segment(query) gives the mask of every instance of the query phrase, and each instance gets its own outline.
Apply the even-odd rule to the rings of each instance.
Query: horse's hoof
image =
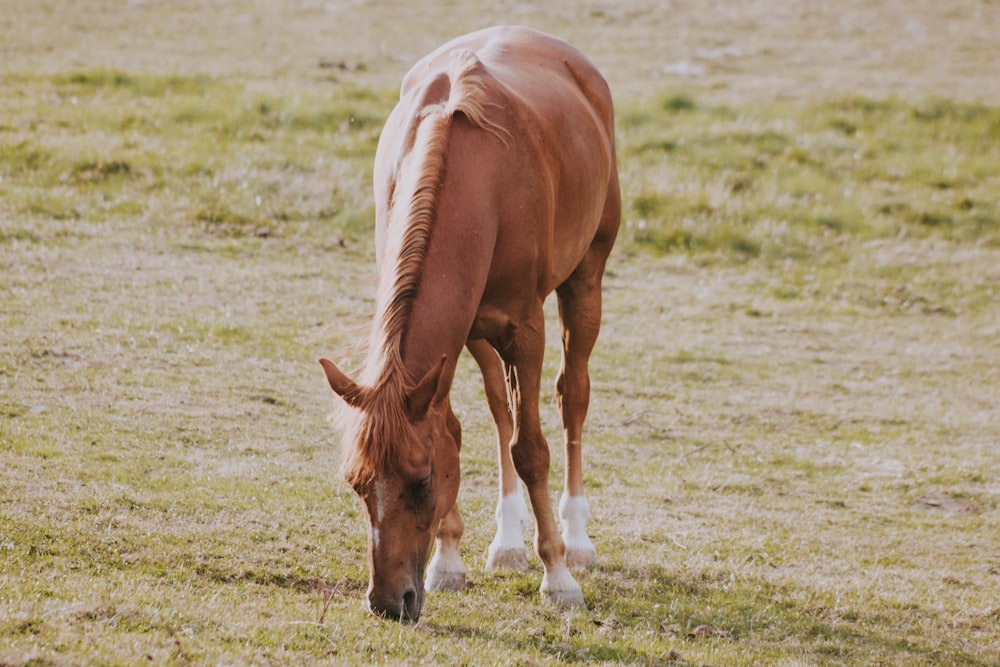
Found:
[[[596,550],[591,544],[589,548],[585,547],[579,548],[571,548],[567,545],[566,556],[566,562],[567,566],[573,569],[585,569],[597,566],[597,555]]]
[[[543,576],[541,592],[545,600],[561,608],[586,608],[583,597],[581,587],[567,570],[563,569],[561,573],[551,576],[547,573]]]
[[[586,607],[581,590],[548,591],[543,591],[543,597],[548,603],[552,604],[561,609],[579,609],[586,610]]]
[[[529,564],[527,550],[522,548],[520,549],[505,549],[489,550],[486,564],[487,568],[495,569],[502,568],[523,572],[527,571]]]
[[[425,590],[430,591],[438,591],[442,590],[459,591],[464,589],[467,584],[467,577],[465,572],[441,572],[429,571],[425,580]]]

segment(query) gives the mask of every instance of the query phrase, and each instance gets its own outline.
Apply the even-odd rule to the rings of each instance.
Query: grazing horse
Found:
[[[596,552],[585,530],[589,511],[582,484],[581,433],[589,400],[588,362],[601,321],[601,279],[619,226],[621,205],[615,154],[612,100],[605,80],[582,53],[558,39],[526,28],[494,27],[453,40],[420,60],[404,78],[399,101],[387,120],[377,148],[374,173],[378,290],[366,364],[355,382],[325,358],[320,360],[331,388],[350,408],[345,419],[342,473],[360,497],[368,523],[369,583],[367,598],[373,612],[399,619],[418,620],[426,590],[464,588],[466,575],[457,548],[464,526],[457,504],[461,428],[448,399],[458,356],[466,345],[480,367],[498,438],[501,476],[497,536],[489,548],[488,566],[527,567],[521,524],[527,513],[518,476],[525,482],[536,524],[536,551],[544,566],[541,594],[562,606],[583,606],[582,590],[568,568],[596,563]],[[560,500],[561,536],[548,493],[549,451],[541,430],[538,407],[544,344],[543,301],[552,290],[557,293],[562,332],[562,361],[555,389],[567,446],[565,490]],[[433,541],[438,547],[428,567]]]

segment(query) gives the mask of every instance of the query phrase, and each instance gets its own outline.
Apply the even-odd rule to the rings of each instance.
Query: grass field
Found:
[[[0,3],[0,83],[0,665],[271,664],[1000,665],[1000,79],[996,75],[1000,5],[991,1],[873,6],[853,1],[825,10],[766,0],[742,3],[545,3],[443,3],[417,11],[401,3],[86,3]],[[326,420],[333,404],[316,357],[346,355],[362,339],[373,304],[371,164],[379,132],[407,63],[453,34],[496,21],[527,23],[574,39],[606,70],[617,96],[619,160],[627,211],[607,276],[604,327],[592,364],[594,393],[585,442],[586,478],[600,565],[580,577],[588,609],[563,613],[540,602],[538,560],[525,575],[484,571],[496,492],[492,430],[472,362],[461,363],[453,398],[465,428],[462,493],[469,590],[432,595],[416,626],[383,621],[361,609],[366,577],[364,521],[352,490],[337,478],[337,436]],[[553,446],[553,495],[561,475],[558,416],[547,393],[543,417]],[[552,319],[545,392],[554,380],[559,335]]]

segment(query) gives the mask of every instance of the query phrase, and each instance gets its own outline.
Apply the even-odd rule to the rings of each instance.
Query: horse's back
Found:
[[[459,113],[454,114],[435,224],[443,234],[458,236],[475,227],[478,239],[489,236],[492,256],[478,259],[490,267],[484,287],[483,306],[493,305],[515,319],[536,293],[549,293],[572,273],[595,243],[609,250],[617,230],[620,205],[615,161],[612,99],[607,83],[592,63],[574,47],[554,37],[527,28],[495,27],[457,38],[418,61],[402,81],[400,101],[384,128],[376,163],[376,209],[391,205],[396,177],[404,171],[422,119],[434,108],[462,109],[462,97],[475,98],[482,117]],[[437,261],[433,242],[428,261]],[[379,227],[388,223],[388,216],[380,216]]]
[[[602,121],[610,131],[612,115],[610,91],[603,77],[585,55],[572,45],[545,33],[518,26],[496,26],[459,37],[443,45],[417,62],[406,75],[401,86],[401,97],[405,97],[410,90],[436,73],[447,69],[453,53],[464,50],[472,51],[477,57],[498,80],[525,103],[537,106],[565,106],[564,93],[577,89],[583,93],[593,110],[600,113]]]

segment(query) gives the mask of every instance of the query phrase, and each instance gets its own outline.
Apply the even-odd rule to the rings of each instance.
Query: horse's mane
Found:
[[[398,443],[405,440],[412,427],[407,416],[407,392],[420,378],[411,377],[404,365],[401,354],[407,325],[422,273],[425,257],[436,215],[439,195],[444,178],[452,121],[459,112],[475,125],[506,143],[509,133],[487,117],[487,110],[491,106],[484,78],[490,76],[473,51],[461,50],[453,53],[449,69],[450,91],[447,100],[422,107],[407,142],[411,147],[406,168],[397,170],[385,252],[367,361],[361,380],[365,391],[346,422],[341,470],[351,485],[370,481],[377,472],[395,464]]]

